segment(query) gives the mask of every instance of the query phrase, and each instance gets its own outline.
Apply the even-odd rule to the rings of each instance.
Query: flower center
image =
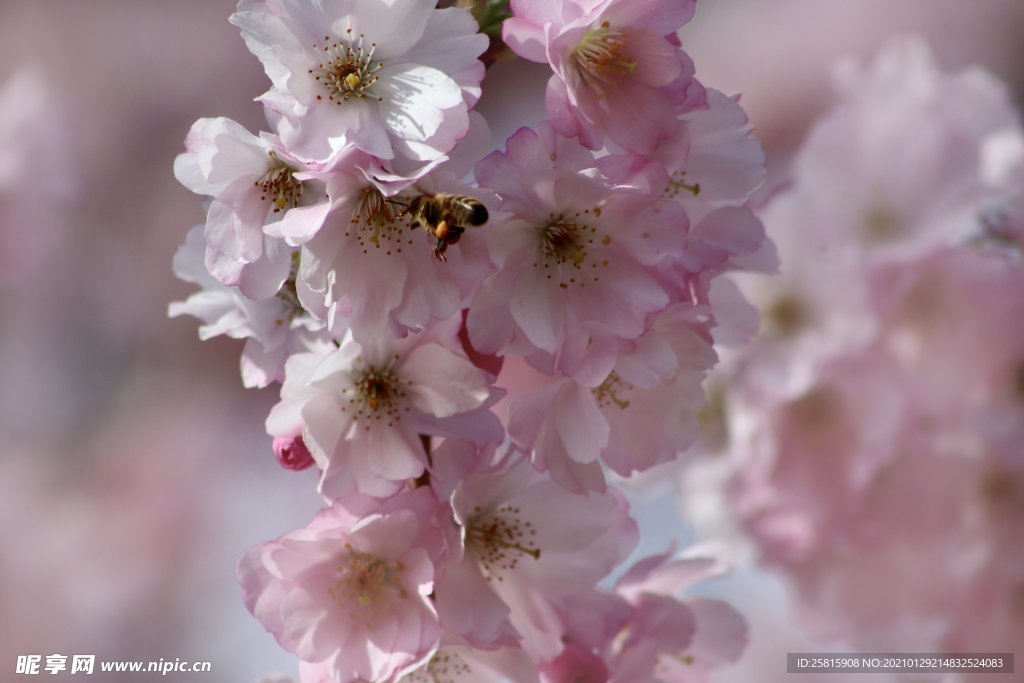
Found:
[[[843,434],[839,433],[844,427],[842,410],[843,410],[842,400],[832,388],[825,386],[817,386],[798,398],[787,404],[784,418],[787,429],[792,428],[812,439],[826,438],[835,439],[843,438]]]
[[[591,217],[598,218],[601,214],[601,209],[596,206],[593,210],[587,209],[567,217],[563,214],[549,214],[549,223],[537,228],[538,242],[538,259],[531,265],[547,269],[567,265],[574,269],[562,275],[561,288],[566,289],[571,284],[585,285],[584,269],[588,254],[588,250],[594,247],[598,232],[596,228],[583,221]],[[599,262],[595,259],[590,259],[590,269],[596,269],[600,266],[608,267],[608,260],[604,259]],[[605,235],[599,243],[606,246],[611,244],[611,236]],[[598,277],[594,274],[593,281],[599,281]],[[545,277],[552,279],[550,271]]]
[[[537,534],[531,522],[520,520],[520,508],[504,505],[489,513],[483,514],[480,508],[476,508],[466,527],[466,543],[475,553],[482,567],[488,575],[488,579],[495,576],[501,581],[500,572],[515,570],[520,558],[525,555],[537,560],[541,555],[541,550],[534,545],[533,537]]]
[[[361,33],[356,41],[352,42],[352,28],[346,30],[346,39],[332,41],[330,36],[325,36],[323,46],[312,46],[321,56],[322,61],[315,67],[307,70],[327,90],[327,99],[339,105],[351,98],[364,99],[371,96],[381,102],[383,97],[375,96],[370,88],[379,78],[378,74],[383,63],[373,58],[377,43],[371,43],[368,51],[364,46],[365,35]],[[322,100],[323,96],[318,94],[317,99]]]
[[[469,680],[478,680],[469,678],[473,673],[473,669],[455,652],[447,651],[442,649],[432,657],[426,666],[421,668],[401,679],[403,683],[456,683]]]
[[[349,229],[345,233],[345,237],[354,237],[362,248],[363,253],[368,253],[371,246],[377,249],[384,249],[386,254],[402,253],[403,243],[410,245],[415,244],[409,233],[406,223],[400,220],[401,211],[396,209],[394,204],[388,201],[376,187],[369,186],[363,189],[352,212]]]
[[[637,67],[637,63],[631,59],[623,32],[610,26],[609,22],[605,21],[600,26],[590,28],[573,50],[571,57],[585,82],[590,86],[599,90],[602,84],[612,84],[618,79],[633,73]]]
[[[863,215],[862,232],[868,243],[873,244],[882,244],[894,241],[901,236],[905,229],[904,221],[896,211],[884,203],[878,202],[868,206]]]
[[[302,183],[294,178],[295,169],[279,160],[274,152],[270,150],[269,155],[273,161],[274,166],[258,180],[253,184],[261,189],[261,200],[271,199],[273,204],[273,212],[278,213],[296,206],[302,194]]]
[[[685,170],[677,170],[671,176],[662,196],[666,199],[674,199],[684,192],[695,197],[699,196],[701,189],[700,183],[687,183],[685,178],[686,174]]]
[[[793,295],[783,295],[776,299],[763,313],[763,320],[768,328],[774,331],[778,336],[785,337],[793,336],[805,328],[809,322],[809,314],[803,302]]]
[[[623,410],[630,406],[630,400],[619,397],[619,393],[627,394],[634,389],[633,385],[626,382],[613,370],[599,386],[592,389],[592,393],[600,408],[604,408],[614,405]]]
[[[345,544],[347,552],[335,568],[337,573],[336,581],[328,589],[328,595],[337,606],[348,613],[350,618],[367,626],[371,625],[379,615],[393,610],[392,604],[396,598],[400,600],[407,598],[407,592],[401,584],[399,575],[405,569],[401,562],[393,563],[365,552],[354,549],[350,544]]]
[[[409,411],[409,407],[403,401],[406,395],[402,382],[392,370],[384,368],[370,367],[355,374],[354,395],[349,398],[349,405],[354,411],[354,419],[385,420],[390,428],[395,421],[400,419],[402,410]],[[341,410],[347,410],[344,405]]]

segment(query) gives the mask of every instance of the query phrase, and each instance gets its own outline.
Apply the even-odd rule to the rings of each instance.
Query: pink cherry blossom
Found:
[[[547,85],[547,108],[552,127],[564,136],[575,137],[592,150],[602,148],[607,137],[624,149],[647,155],[672,132],[676,119],[676,105],[687,103],[691,107],[702,102],[704,90],[695,82],[693,62],[678,46],[674,33],[693,16],[694,1],[652,2],[645,0],[615,0],[599,3],[570,0],[543,2],[532,0],[512,0],[513,16],[503,24],[503,39],[521,57],[550,64],[553,74]]]
[[[924,258],[876,267],[869,280],[877,338],[870,346],[846,350],[821,366],[811,385],[798,395],[780,395],[743,384],[733,389],[728,404],[734,472],[729,491],[736,513],[756,542],[764,562],[781,572],[794,587],[802,623],[820,638],[839,638],[866,649],[886,647],[952,652],[1012,643],[1019,629],[998,604],[1010,604],[1024,582],[1022,557],[1008,536],[1019,533],[1024,520],[1019,494],[1024,488],[1024,472],[1019,447],[1024,434],[1020,379],[1024,358],[1017,321],[1024,320],[1022,299],[1003,295],[1024,286],[1024,267],[998,253],[961,246],[934,251]],[[975,639],[962,624],[988,622],[993,627]],[[979,608],[1000,616],[977,622]],[[979,339],[985,339],[984,353],[979,353]]]
[[[878,330],[872,311],[864,267],[858,258],[848,251],[820,247],[814,239],[812,225],[807,223],[802,200],[795,195],[783,195],[761,212],[770,237],[778,253],[779,266],[778,275],[767,277],[762,273],[738,272],[728,275],[745,298],[758,309],[760,323],[757,337],[743,355],[744,382],[778,394],[798,394],[812,384],[821,365],[844,351],[862,348],[876,339]]]
[[[484,649],[475,648],[455,637],[446,636],[446,640],[423,666],[397,679],[396,683],[433,683],[437,681],[451,681],[455,683],[470,683],[474,681],[507,681],[511,683],[538,683],[536,667],[524,650],[514,646],[501,646]]]
[[[325,353],[334,347],[334,334],[345,331],[336,325],[333,333],[304,310],[295,291],[295,280],[288,280],[275,297],[259,300],[249,299],[236,289],[221,284],[210,275],[202,264],[206,244],[203,226],[197,226],[189,232],[185,244],[179,248],[174,261],[175,273],[183,280],[200,285],[203,289],[181,302],[172,303],[168,310],[169,316],[190,315],[200,319],[204,324],[199,329],[200,338],[207,339],[222,335],[247,340],[241,358],[241,372],[244,385],[248,387],[262,387],[284,379],[285,362],[292,354],[304,352]],[[290,262],[291,253],[285,252]]]
[[[654,321],[650,330],[628,349],[620,350],[612,370],[601,369],[596,376],[583,373],[574,378],[549,378],[547,386],[516,399],[511,406],[508,424],[509,435],[518,447],[529,453],[534,466],[568,489],[580,493],[589,490],[604,490],[604,480],[599,458],[623,478],[673,459],[692,444],[697,435],[696,411],[705,401],[701,386],[705,373],[717,359],[711,347],[707,311],[681,304],[664,311]]]
[[[396,505],[372,515],[362,506],[353,511],[338,503],[320,513],[308,526],[246,551],[238,564],[238,577],[246,606],[283,646],[305,662],[322,663],[335,682],[352,683],[364,679],[375,681],[389,680],[401,671],[425,662],[435,651],[441,635],[437,615],[428,596],[433,588],[435,569],[431,557],[435,549],[424,548],[423,524],[415,509]]]
[[[248,48],[262,61],[273,87],[259,99],[279,116],[277,128],[286,146],[301,158],[328,162],[349,144],[384,160],[398,157],[429,163],[448,152],[469,128],[468,110],[477,100],[484,67],[476,57],[486,49],[488,42],[467,12],[455,8],[436,10],[434,1],[404,0],[347,1],[309,6],[288,0],[242,0],[231,21],[241,29]]]
[[[746,648],[748,633],[747,623],[735,609],[723,601],[702,597],[680,596],[698,582],[724,574],[730,567],[713,548],[694,547],[674,556],[674,543],[665,553],[638,561],[616,584],[616,591],[634,607],[633,615],[625,627],[626,637],[612,643],[609,656],[615,681],[643,680],[629,673],[642,662],[651,665],[650,655],[654,653],[653,680],[665,683],[704,683],[711,680],[714,671],[737,662]],[[681,634],[673,628],[673,624],[684,628],[692,623],[692,630],[683,647],[679,647]]]
[[[314,232],[322,224],[329,208],[323,185],[307,174],[311,169],[292,157],[273,136],[255,136],[229,118],[198,119],[186,138],[187,151],[175,159],[175,174],[180,182],[194,192],[211,197],[206,226],[207,248],[205,262],[211,274],[224,285],[239,285],[246,297],[261,299],[273,296],[287,276],[291,264],[289,250],[270,238],[284,232]]]
[[[559,653],[564,624],[557,608],[557,600],[592,589],[629,552],[636,541],[636,525],[628,516],[627,504],[621,494],[612,490],[583,496],[573,495],[533,470],[524,459],[514,458],[498,471],[467,476],[452,494],[452,509],[462,532],[463,555],[461,561],[452,561],[436,591],[438,608],[444,624],[465,624],[475,632],[497,633],[506,617],[522,638],[522,647],[535,658],[550,659]]]
[[[487,246],[499,271],[486,280],[471,304],[467,322],[471,342],[481,352],[527,355],[538,352],[563,368],[575,366],[585,357],[596,355],[617,337],[635,339],[645,331],[648,316],[664,308],[671,301],[665,287],[658,280],[652,266],[680,253],[681,238],[688,224],[682,208],[639,187],[614,186],[601,175],[592,154],[577,143],[560,136],[546,125],[537,132],[523,128],[509,139],[506,151],[486,157],[477,167],[478,182],[501,195],[501,210],[509,217],[490,221]]]
[[[538,683],[536,667],[524,651],[514,646],[500,646],[485,650],[474,648],[455,637],[446,634],[440,646],[428,661],[406,673],[401,673],[394,679],[395,683],[435,683],[439,681],[449,681],[453,683],[472,683],[476,681],[507,681],[511,683]],[[335,678],[329,662],[316,663],[300,662],[298,683],[335,683]],[[264,683],[295,683],[293,679],[283,677],[279,679],[269,679]],[[358,683],[373,683],[364,679],[359,679]]]
[[[497,397],[490,388],[490,377],[467,360],[457,339],[459,316],[401,340],[381,336],[361,342],[348,338],[339,348],[325,355],[297,354],[288,359],[280,400],[266,420],[269,434],[288,437],[300,432],[323,474],[320,484],[322,494],[332,498],[355,491],[384,497],[399,491],[407,480],[421,475],[427,463],[421,435],[461,435],[486,442],[501,430],[486,406]]]
[[[327,186],[332,200],[332,212],[325,227],[303,245],[299,276],[329,310],[332,321],[340,306],[357,336],[364,337],[379,334],[399,336],[426,328],[432,321],[448,319],[463,307],[481,281],[492,269],[482,234],[473,229],[449,250],[448,262],[442,263],[433,254],[434,237],[428,236],[406,211],[417,195],[443,193],[473,197],[492,205],[496,202],[490,194],[470,187],[441,170],[420,178],[397,178],[366,155],[354,155],[352,166],[337,169]]]
[[[992,194],[985,182],[985,143],[996,135],[1020,125],[1007,88],[988,73],[975,69],[947,75],[938,70],[928,46],[919,40],[905,39],[888,44],[869,67],[861,68],[847,62],[835,73],[839,103],[817,124],[795,160],[796,187],[805,223],[816,226],[814,239],[834,250],[846,244],[872,258],[910,255],[969,236],[979,203]]]
[[[453,3],[473,9],[436,9],[437,0],[241,0],[232,21],[270,78],[271,88],[260,97],[272,132],[253,135],[226,118],[197,121],[174,168],[183,185],[208,198],[205,237],[195,228],[175,261],[179,276],[204,288],[170,310],[202,319],[201,334],[247,337],[245,382],[260,387],[283,377],[280,398],[265,421],[273,452],[286,470],[320,469],[318,492],[330,503],[308,526],[246,551],[237,568],[246,607],[286,650],[297,655],[301,683],[414,683],[497,680],[513,683],[697,683],[740,655],[746,627],[734,610],[715,600],[680,597],[680,590],[720,567],[713,559],[665,555],[641,561],[611,588],[599,586],[637,545],[638,531],[624,494],[605,482],[604,465],[623,478],[674,460],[696,440],[705,376],[719,359],[712,345],[716,326],[737,339],[749,334],[751,310],[736,286],[711,288],[727,270],[771,270],[774,252],[748,202],[763,179],[764,157],[737,99],[703,88],[675,32],[693,16],[694,1],[578,0]],[[509,47],[552,68],[545,97],[550,121],[518,130],[490,155],[489,125],[474,108],[485,71],[479,57],[502,25]],[[463,226],[433,215],[433,203],[448,196],[480,203]]]
[[[595,681],[603,683],[703,683],[710,680],[714,671],[736,662],[746,647],[747,627],[743,618],[733,609],[719,600],[680,595],[696,583],[722,574],[730,568],[712,548],[694,547],[676,556],[673,543],[667,552],[640,560],[617,581],[613,593],[597,592],[572,596],[561,605],[566,621],[565,648],[558,657],[541,665],[544,683],[570,683],[574,681]]]
[[[729,96],[710,87],[707,91],[707,106],[683,113],[672,136],[649,155],[651,159],[662,162],[671,176],[669,191],[673,197],[682,202],[694,223],[718,207],[740,205],[763,184],[765,173],[765,155],[760,142],[752,136],[752,127],[739,101],[739,96]]]

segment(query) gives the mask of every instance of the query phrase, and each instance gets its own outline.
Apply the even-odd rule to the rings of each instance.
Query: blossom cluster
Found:
[[[765,261],[765,231],[745,202],[763,180],[764,157],[737,99],[701,85],[675,33],[694,14],[694,0],[488,1],[438,8],[433,0],[241,0],[232,20],[272,81],[261,101],[270,131],[254,134],[224,117],[196,121],[173,168],[183,185],[207,198],[205,224],[193,228],[175,258],[175,272],[202,289],[169,310],[201,319],[200,335],[245,339],[240,371],[246,387],[280,386],[280,398],[265,421],[275,454],[287,470],[316,466],[326,507],[307,526],[245,552],[237,568],[246,607],[297,658],[303,683],[467,680],[669,682],[706,681],[713,670],[738,659],[745,642],[745,622],[733,608],[717,600],[679,597],[683,588],[723,570],[721,561],[697,548],[642,559],[612,585],[598,585],[631,554],[639,535],[625,496],[607,480],[606,469],[621,478],[676,459],[695,440],[704,376],[717,363],[711,329],[727,326],[736,306],[716,306],[713,286],[727,270]],[[485,80],[485,62],[516,57],[550,64],[545,123],[518,131],[490,154],[488,123],[474,105],[502,83]]]
[[[868,649],[946,652],[1011,651],[1024,641],[1024,558],[1019,540],[1024,530],[1024,274],[1021,199],[1024,189],[1024,134],[1006,87],[981,70],[940,73],[923,41],[908,39],[890,44],[868,68],[845,64],[837,73],[838,102],[815,127],[795,159],[792,183],[775,196],[761,215],[780,256],[780,276],[735,275],[735,281],[761,311],[762,329],[755,342],[731,358],[722,379],[721,417],[727,422],[728,503],[767,564],[792,583],[802,621],[817,635]]]

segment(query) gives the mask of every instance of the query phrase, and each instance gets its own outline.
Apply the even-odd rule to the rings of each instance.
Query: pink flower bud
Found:
[[[314,464],[313,457],[300,436],[274,438],[272,447],[280,463],[284,468],[296,471],[305,470]]]

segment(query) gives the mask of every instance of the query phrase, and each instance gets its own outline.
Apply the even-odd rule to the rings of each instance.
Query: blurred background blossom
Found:
[[[212,660],[213,673],[189,678],[216,681],[251,681],[270,670],[293,672],[294,662],[246,612],[233,575],[242,549],[305,523],[317,507],[311,474],[280,469],[262,427],[274,394],[244,391],[238,378],[240,343],[224,339],[199,344],[193,320],[166,318],[167,304],[190,292],[170,271],[174,250],[203,214],[193,195],[174,181],[171,165],[193,120],[203,116],[228,116],[256,131],[264,122],[254,98],[266,88],[265,75],[227,19],[234,7],[232,0],[192,0],[175,4],[150,0],[3,0],[0,15],[0,419],[0,539],[0,667],[12,672],[17,654],[92,654],[102,659]],[[830,78],[835,60],[852,56],[863,64],[894,36],[914,32],[927,39],[943,72],[978,65],[1008,84],[1017,104],[1024,89],[1020,27],[1024,25],[1024,5],[1015,0],[964,3],[957,0],[774,0],[704,0],[681,36],[702,80],[741,97],[768,155],[773,187],[787,181],[791,162],[813,123],[834,102]],[[745,560],[736,574],[711,588],[741,610],[754,624],[750,651],[723,680],[785,681],[784,652],[847,648],[843,640],[813,641],[792,606],[793,596],[774,575]],[[486,93],[480,106],[498,145],[522,122],[542,119],[544,67],[500,61],[491,76],[510,84]],[[677,517],[671,489],[637,492],[639,522],[648,536],[641,553],[661,550],[670,537],[691,534],[690,524]],[[876,375],[845,366],[830,369],[829,377],[855,394]],[[961,634],[993,624],[989,615],[961,612],[961,633],[950,636],[963,648],[985,646]],[[715,508],[713,467],[687,502]],[[940,472],[954,501],[959,471]],[[828,282],[832,273],[807,273],[808,278]],[[710,514],[722,530],[730,526],[725,516]]]

